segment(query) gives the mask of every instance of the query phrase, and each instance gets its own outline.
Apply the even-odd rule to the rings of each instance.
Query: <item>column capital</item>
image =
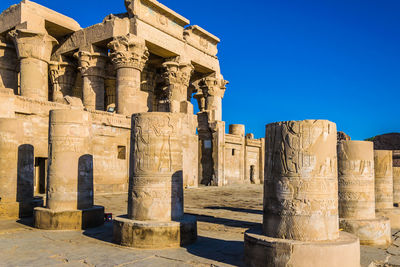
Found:
[[[191,77],[194,71],[194,66],[190,63],[181,63],[176,61],[170,60],[166,61],[162,65],[164,69],[163,77],[168,85],[175,84],[184,85],[182,86],[188,87],[190,82]]]
[[[64,103],[64,96],[72,94],[72,89],[75,83],[76,75],[76,65],[70,62],[65,62],[49,61],[49,71],[50,81],[52,85],[53,89],[53,101]]]
[[[222,75],[219,76],[221,77],[212,77],[212,76],[204,78],[199,82],[199,85],[204,95],[209,96],[214,96],[223,98],[226,90],[226,85],[230,83],[229,82],[223,79]]]
[[[96,52],[95,52],[80,51],[76,53],[75,52],[74,57],[78,59],[79,66],[78,69],[81,72],[82,76],[92,76],[105,77],[105,69],[107,56],[105,54]]]
[[[111,51],[110,52],[111,59],[116,69],[123,68],[134,68],[142,71],[149,57],[149,52],[145,44],[144,39],[138,37],[132,34],[127,34],[127,35],[115,37],[108,45],[108,47]]]
[[[28,58],[33,58],[49,63],[50,59],[54,45],[58,44],[58,41],[50,35],[21,29],[22,30],[14,30],[9,33],[9,35],[12,39],[15,45],[17,53],[19,59]]]

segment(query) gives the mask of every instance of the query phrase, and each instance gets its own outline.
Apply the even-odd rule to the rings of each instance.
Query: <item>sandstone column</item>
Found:
[[[307,120],[305,121],[293,121],[273,123],[266,126],[266,150],[264,193],[264,209],[263,230],[250,230],[245,233],[245,263],[250,266],[360,266],[360,251],[358,239],[353,235],[343,232],[339,232],[338,217],[338,183],[337,179],[336,124],[323,120]]]
[[[375,175],[375,191],[376,209],[377,215],[387,217],[390,219],[391,227],[396,229],[400,228],[400,208],[394,208],[393,193],[394,188],[393,185],[393,154],[391,150],[375,150],[374,153]]]
[[[52,51],[54,45],[58,43],[56,39],[46,34],[33,32],[26,30],[15,30],[10,32],[10,36],[13,38],[19,60],[20,60],[20,87],[21,95],[29,98],[47,101],[48,99],[48,63],[50,59]]]
[[[117,113],[119,114],[130,115],[134,113],[146,112],[149,111],[148,104],[148,100],[149,96],[148,92],[141,91],[141,73],[149,56],[149,53],[144,40],[132,34],[129,34],[125,36],[115,37],[113,41],[107,44],[111,51],[110,55],[115,68],[117,72],[116,93],[117,100],[116,98]]]
[[[16,52],[14,46],[6,42],[4,38],[0,37],[0,88],[8,88],[13,90],[14,94],[18,94],[18,71],[17,73],[18,65],[18,60]]]
[[[398,208],[400,204],[400,167],[393,167],[393,199],[394,203]]]
[[[191,76],[194,70],[194,66],[189,63],[180,63],[178,58],[176,61],[167,61],[162,64],[165,70],[163,76],[167,85],[166,89],[166,93],[168,106],[166,111],[176,113],[193,113],[193,108],[192,104],[188,100],[188,89]]]
[[[130,180],[128,204],[128,218],[119,217],[114,220],[114,241],[119,244],[139,248],[159,248],[176,247],[194,242],[197,236],[196,218],[183,215],[183,197],[182,176],[183,162],[181,134],[183,123],[183,114],[158,113],[154,112],[135,114],[132,117],[131,147],[130,166]]]
[[[50,110],[49,149],[49,161],[47,195],[47,208],[35,208],[35,227],[42,229],[62,230],[69,229],[75,229],[77,230],[97,226],[102,224],[104,220],[104,207],[93,206],[93,160],[91,144],[91,124],[90,113],[78,110]]]
[[[339,189],[339,206],[340,228],[347,232],[353,233],[358,236],[362,245],[389,245],[391,242],[391,235],[390,220],[383,217],[375,217],[375,210],[374,155],[373,142],[355,141],[347,141],[343,140],[338,143],[338,167]]]
[[[226,86],[229,82],[223,79],[222,75],[218,75],[210,76],[201,80],[200,87],[206,99],[206,109],[210,114],[209,116],[211,121],[222,121],[222,99],[224,96],[226,90]]]
[[[78,59],[79,63],[79,69],[81,73],[83,82],[82,86],[83,96],[83,105],[88,109],[105,111],[105,86],[104,82],[106,61],[106,55],[101,53],[95,52],[91,52],[81,51],[73,55]]]

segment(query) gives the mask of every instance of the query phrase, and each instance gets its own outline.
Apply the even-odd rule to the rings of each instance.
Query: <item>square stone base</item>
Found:
[[[0,219],[16,219],[26,217],[30,217],[33,215],[33,211],[35,207],[42,207],[43,205],[43,198],[39,197],[36,197],[30,201],[22,202],[0,202]]]
[[[118,217],[114,219],[113,230],[113,241],[119,245],[143,249],[152,249],[175,248],[191,244],[197,240],[197,222],[194,216],[185,215],[183,219],[179,221],[163,222],[139,221],[131,220],[125,217]]]
[[[379,218],[359,220],[351,219],[346,219],[340,218],[339,223],[340,227],[343,231],[351,233],[359,237],[361,245],[377,246],[388,247],[391,243],[391,232],[390,219],[383,217],[377,217]]]
[[[261,226],[259,229],[249,230],[245,232],[244,241],[244,258],[245,266],[258,267],[285,267],[289,266],[304,267],[360,267],[360,250],[359,239],[354,235],[344,232],[340,232],[340,236],[338,240],[328,241],[310,242],[273,238],[262,235]]]
[[[100,206],[95,206],[89,209],[80,210],[62,211],[56,211],[45,208],[35,208],[34,213],[34,226],[37,228],[47,230],[80,230],[100,226],[104,223],[104,207]]]
[[[393,207],[395,208],[386,209],[382,209],[376,210],[376,216],[389,218],[392,230],[393,229],[400,229],[400,208]]]

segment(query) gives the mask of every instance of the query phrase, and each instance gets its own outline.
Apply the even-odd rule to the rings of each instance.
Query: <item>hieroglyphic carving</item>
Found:
[[[269,236],[299,240],[325,240],[338,238],[338,225],[337,221],[338,215],[337,176],[336,159],[336,126],[333,122],[318,120],[308,120],[306,121],[293,121],[270,124],[266,126],[266,164],[264,202],[264,233]]]

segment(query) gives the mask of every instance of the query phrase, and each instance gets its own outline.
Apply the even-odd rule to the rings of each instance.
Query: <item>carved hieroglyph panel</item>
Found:
[[[264,194],[264,219],[263,226],[265,235],[278,238],[300,240],[330,240],[338,238],[338,193],[337,170],[336,134],[336,124],[323,120],[307,120],[305,121],[293,121],[274,123],[266,126],[266,156]]]
[[[376,209],[380,209],[393,208],[393,166],[392,151],[386,150],[375,150],[374,153],[375,175],[375,189]]]
[[[357,141],[341,141],[338,145],[338,168],[339,190],[339,214],[340,218],[362,219],[371,219],[375,218],[375,202],[374,169],[374,162],[373,143],[371,142]]]
[[[133,115],[132,120],[131,150],[130,169],[130,194],[128,208],[128,217],[135,220],[150,221],[167,221],[179,219],[183,216],[183,175],[182,137],[181,134],[183,114],[161,113],[143,113]]]

